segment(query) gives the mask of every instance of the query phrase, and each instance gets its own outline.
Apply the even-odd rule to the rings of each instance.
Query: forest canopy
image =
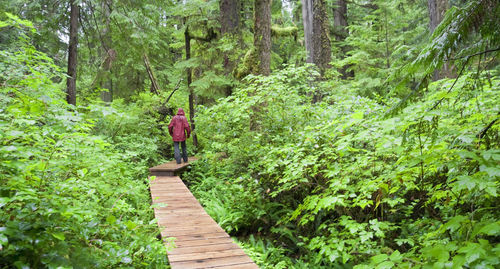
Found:
[[[193,132],[188,142],[189,154],[201,157],[182,177],[207,212],[228,232],[261,268],[498,268],[500,264],[500,202],[498,190],[500,182],[500,2],[496,0],[182,0],[125,0],[26,1],[8,0],[0,2],[0,268],[168,268],[168,260],[151,201],[147,168],[173,159],[173,149],[167,126],[178,108],[184,108]]]

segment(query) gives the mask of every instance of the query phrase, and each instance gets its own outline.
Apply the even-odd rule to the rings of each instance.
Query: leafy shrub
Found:
[[[159,157],[155,151],[153,134],[147,126],[152,123],[136,110],[127,111],[127,116],[119,110],[124,107],[107,107],[95,105],[77,110],[65,103],[62,86],[53,82],[62,80],[63,75],[47,56],[35,50],[28,42],[29,38],[24,30],[27,23],[12,16],[10,20],[1,24],[16,27],[23,37],[17,50],[13,51],[3,50],[0,54],[0,135],[1,139],[0,158],[0,267],[35,268],[108,268],[115,267],[130,268],[159,267],[166,266],[165,247],[156,239],[158,229],[153,217],[145,176],[146,168]]]
[[[204,144],[206,154],[212,161],[206,163],[205,173],[193,176],[201,196],[218,204],[241,204],[266,209],[271,221],[259,231],[281,246],[291,251],[290,255],[315,267],[329,267],[388,268],[392,266],[426,268],[428,263],[437,266],[472,267],[481,266],[492,268],[498,265],[499,231],[498,199],[500,142],[497,124],[500,80],[497,73],[484,78],[471,73],[461,76],[453,87],[454,80],[442,80],[431,85],[422,99],[409,105],[400,114],[389,116],[386,112],[400,100],[385,100],[386,105],[355,95],[358,89],[335,92],[332,82],[310,83],[311,71],[305,67],[284,69],[266,77],[252,77],[245,86],[201,113],[198,119],[200,139]],[[236,206],[225,206],[226,215],[238,215],[234,219],[247,219],[255,216],[253,209],[242,210]],[[328,93],[323,102],[311,103],[312,91]],[[222,197],[227,191],[232,197]]]

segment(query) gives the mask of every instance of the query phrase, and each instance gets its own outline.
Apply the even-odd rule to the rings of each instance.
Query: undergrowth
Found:
[[[265,77],[251,77],[247,84],[213,106],[202,110],[197,121],[205,158],[188,176],[194,191],[210,214],[228,231],[247,238],[243,244],[262,267],[301,268],[305,264],[310,268],[446,268],[497,267],[500,262],[500,232],[498,187],[500,176],[499,124],[494,122],[498,116],[500,79],[496,72],[479,77],[475,72],[462,75],[456,82],[450,79],[432,83],[422,97],[394,116],[386,113],[399,99],[377,101],[355,95],[359,88],[334,93],[335,80],[315,85],[325,94],[322,102],[313,103],[309,79],[315,76],[308,67],[290,68]]]
[[[0,254],[0,268],[159,268],[167,266],[165,247],[157,238],[159,231],[152,211],[147,181],[147,168],[161,159],[155,145],[159,134],[154,120],[144,114],[139,106],[125,106],[118,101],[109,106],[97,103],[76,107],[66,105],[62,82],[64,76],[51,59],[30,45],[29,36],[31,29],[29,23],[13,17],[11,21],[2,23],[15,28],[20,37],[19,46],[14,50],[4,50],[0,52]]]

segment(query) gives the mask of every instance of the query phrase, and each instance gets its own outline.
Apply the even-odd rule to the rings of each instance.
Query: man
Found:
[[[190,137],[190,127],[189,125],[183,109],[179,108],[176,116],[173,117],[168,127],[170,135],[172,136],[174,143],[174,156],[178,165],[181,163],[181,158],[179,148],[179,143],[181,144],[182,150],[182,155],[183,161],[187,163],[188,159],[185,139]]]

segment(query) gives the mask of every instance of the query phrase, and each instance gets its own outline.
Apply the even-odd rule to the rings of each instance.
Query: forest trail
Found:
[[[149,169],[152,175],[157,177],[150,184],[151,196],[154,204],[163,203],[167,206],[154,209],[156,218],[161,229],[161,235],[163,239],[174,238],[173,241],[165,240],[168,248],[167,255],[172,269],[193,268],[259,268],[255,264],[219,225],[208,215],[180,178],[174,174],[185,168],[189,164],[177,164],[173,161]],[[190,163],[197,158],[189,158]]]

